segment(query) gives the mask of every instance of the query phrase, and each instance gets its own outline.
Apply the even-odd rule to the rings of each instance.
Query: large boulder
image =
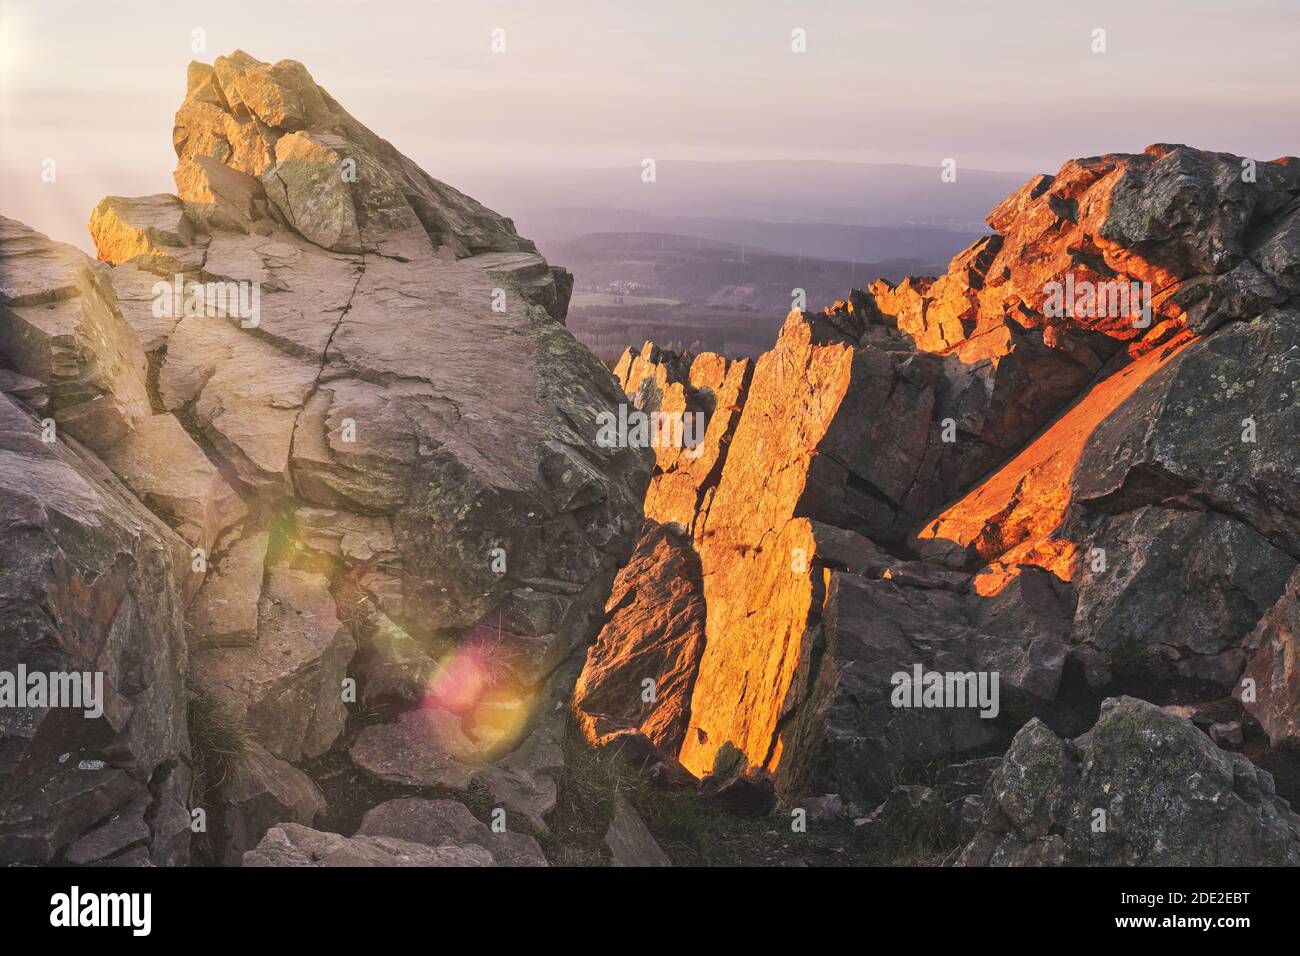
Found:
[[[1020,730],[985,793],[986,812],[979,829],[963,851],[960,861],[966,865],[1111,865],[1188,866],[1300,865],[1300,819],[1275,792],[1272,777],[1241,755],[1223,750],[1191,723],[1144,701],[1126,697],[1106,700],[1094,728],[1072,741],[1060,739],[1036,718]]]
[[[1300,388],[1300,309],[1290,307],[1246,314],[1215,333],[1198,340],[1139,387],[1132,396],[1094,431],[1074,477],[1074,496],[1089,508],[1113,513],[1150,504],[1180,503],[1187,500],[1237,518],[1294,557],[1300,557],[1300,519],[1292,505],[1300,496]]]
[[[187,655],[183,624],[183,591],[189,572],[189,547],[134,497],[95,456],[61,431],[53,441],[43,441],[41,424],[5,394],[0,399],[0,623],[0,862],[94,862],[143,848],[145,857],[163,865],[188,859],[186,692]]]
[[[250,744],[231,763],[214,796],[214,803],[219,812],[221,860],[228,865],[240,866],[244,853],[256,848],[269,829],[287,822],[310,826],[317,815],[325,810],[326,801],[319,788],[305,773],[272,755],[256,744]]]
[[[597,445],[598,417],[621,397],[611,377],[561,326],[569,285],[506,220],[427,175],[349,115],[292,60],[268,65],[239,52],[191,69],[186,100],[177,116],[177,183],[201,264],[184,279],[256,284],[258,315],[184,315],[167,331],[137,308],[126,314],[148,328],[158,359],[158,403],[193,429],[197,441],[261,514],[282,522],[280,558],[324,574],[332,591],[347,590],[348,620],[362,623],[364,697],[420,705],[438,668],[451,666],[460,689],[476,688],[451,718],[472,732],[507,695],[528,711],[554,671],[582,641],[637,528],[649,461],[641,450]],[[246,642],[251,627],[215,582],[190,619],[197,646]],[[235,673],[251,652],[226,649],[201,655]],[[232,561],[216,555],[219,579],[256,570],[245,554]],[[101,256],[125,269],[143,262],[157,272],[161,259],[140,255],[123,264],[115,246],[100,246]],[[148,237],[146,210],[136,214],[128,203],[115,215]],[[320,530],[327,526],[359,529],[342,542]],[[266,531],[267,517],[231,540]],[[515,740],[530,721],[514,721]]]
[[[1262,617],[1280,600],[1297,565],[1293,557],[1270,544],[1247,524],[1215,512],[1144,506],[1118,515],[1094,518],[1085,553],[1106,552],[1108,571],[1095,573],[1085,561],[1077,577],[1076,635],[1085,653],[1096,648],[1110,673],[1093,674],[1093,683],[1114,679],[1183,685],[1214,697],[1231,694],[1246,662],[1252,632]]]

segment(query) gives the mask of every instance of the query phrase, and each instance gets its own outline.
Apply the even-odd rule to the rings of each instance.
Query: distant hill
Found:
[[[1001,199],[1031,178],[1031,173],[958,168],[956,182],[942,182],[939,157],[932,166],[855,163],[801,160],[702,162],[661,159],[656,165],[654,182],[642,182],[640,159],[623,166],[583,169],[479,168],[454,170],[454,181],[473,195],[510,211],[521,231],[535,239],[549,238],[551,231],[539,212],[568,208],[611,209],[651,216],[868,226],[913,226],[969,232],[985,230],[984,215]],[[587,227],[582,232],[603,231]]]
[[[944,263],[987,231],[975,228],[955,229],[926,226],[889,226],[859,225],[813,221],[786,222],[739,218],[714,218],[657,215],[622,209],[590,207],[564,207],[520,212],[513,218],[521,233],[534,239],[547,257],[559,258],[562,245],[592,234],[615,233],[647,233],[654,236],[679,235],[722,243],[758,247],[772,253],[861,263],[898,259]]]
[[[658,161],[653,182],[644,182],[639,159],[624,166],[587,169],[479,168],[455,171],[455,182],[493,207],[509,209],[520,234],[533,238],[548,256],[563,262],[554,245],[595,233],[643,232],[680,235],[762,247],[772,252],[860,263],[905,258],[944,263],[987,230],[984,213],[1032,177],[1025,173],[958,168],[955,182],[942,182],[938,158],[933,166],[791,160],[731,162]]]
[[[944,272],[949,256],[937,259],[895,257],[879,261],[846,261],[788,254],[762,247],[679,234],[608,232],[585,235],[569,242],[551,242],[543,248],[549,260],[563,265],[575,274],[575,291],[774,311],[784,315],[791,307],[794,289],[803,289],[809,306],[822,306],[844,296],[847,289],[881,277],[896,280],[908,274]]]
[[[859,263],[777,253],[767,249],[682,235],[655,233],[597,233],[545,246],[546,256],[574,272],[576,286],[567,321],[574,334],[604,359],[615,357],[625,348],[650,340],[662,345],[693,351],[710,350],[733,356],[758,354],[771,347],[777,329],[795,302],[795,289],[803,290],[803,300],[808,308],[821,308],[844,296],[847,290],[881,277],[896,281],[907,274],[942,273],[947,264],[908,259]]]
[[[792,289],[804,288],[809,307],[820,308],[875,279],[944,272],[950,259],[989,230],[983,215],[1031,177],[1025,173],[958,169],[956,182],[942,182],[940,167],[794,160],[732,162],[658,161],[653,182],[644,182],[639,159],[624,166],[587,169],[478,168],[455,171],[455,182],[495,208],[508,208],[520,233],[534,240],[547,259],[574,271],[577,291],[569,312],[569,327],[603,359],[650,339],[663,345],[704,347],[730,355],[755,355],[767,348],[792,303]]]

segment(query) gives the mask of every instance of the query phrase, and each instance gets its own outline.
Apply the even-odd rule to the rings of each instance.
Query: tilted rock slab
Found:
[[[549,866],[536,840],[528,835],[512,831],[497,831],[480,822],[463,804],[452,800],[430,800],[415,798],[400,798],[383,803],[366,812],[357,835],[389,837],[431,846],[456,845],[476,845],[486,849],[499,866]]]
[[[574,691],[574,709],[587,724],[586,735],[594,740],[616,729],[635,727],[667,754],[677,754],[687,732],[693,686],[704,647],[706,616],[698,558],[689,544],[662,525],[644,529],[633,554],[616,579],[606,607],[609,619],[588,652],[584,668]]]

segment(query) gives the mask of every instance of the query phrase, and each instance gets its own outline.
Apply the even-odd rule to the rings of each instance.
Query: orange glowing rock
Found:
[[[710,772],[718,749],[728,741],[741,751],[752,767],[772,767],[778,724],[793,704],[790,693],[806,649],[804,642],[810,613],[818,603],[810,561],[816,550],[811,523],[795,514],[808,478],[806,449],[816,447],[826,434],[850,383],[853,353],[845,344],[815,345],[809,320],[796,311],[786,320],[775,348],[757,361],[741,418],[730,446],[722,477],[697,530],[707,610],[706,641],[693,695],[690,725],[679,759],[697,776]]]
[[[574,708],[587,728],[587,737],[595,744],[607,726],[636,727],[667,753],[676,753],[686,733],[691,693],[704,643],[705,616],[699,562],[690,545],[662,526],[647,521],[632,557],[616,578],[607,606],[611,617],[592,646],[574,691]]]
[[[1239,182],[1236,157],[1157,145],[1141,155],[1114,155],[1069,162],[1054,176],[1036,177],[989,213],[992,234],[954,258],[944,276],[870,285],[818,314],[793,313],[735,401],[715,405],[740,418],[710,432],[707,472],[659,450],[646,514],[685,530],[698,556],[704,603],[704,648],[681,640],[681,620],[654,613],[653,600],[676,593],[662,575],[669,562],[646,562],[618,588],[610,623],[578,687],[622,688],[589,721],[593,741],[613,740],[606,718],[618,711],[628,725],[646,719],[633,702],[637,656],[654,651],[656,671],[695,675],[679,758],[707,791],[723,779],[771,777],[784,800],[812,785],[870,800],[883,796],[903,769],[1006,743],[1004,728],[965,712],[899,713],[888,700],[891,673],[919,665],[998,673],[1016,709],[1054,703],[1069,674],[1097,689],[1114,680],[1115,634],[1150,625],[1169,680],[1230,687],[1244,662],[1244,631],[1274,602],[1289,559],[1273,545],[1295,541],[1294,525],[1270,503],[1292,497],[1288,456],[1273,442],[1265,454],[1219,455],[1236,434],[1218,425],[1210,441],[1191,441],[1178,422],[1155,435],[1145,424],[1177,414],[1256,422],[1273,434],[1285,430],[1274,393],[1295,375],[1264,359],[1290,353],[1290,314],[1262,314],[1295,288],[1291,165],[1266,163],[1264,199]],[[666,409],[688,409],[701,363],[650,347],[625,353],[614,371],[626,393]],[[1161,603],[1160,625],[1143,619],[1130,575],[1154,582],[1188,548],[1217,547],[1218,564],[1185,569],[1175,582],[1192,598],[1186,611]],[[1229,320],[1258,316],[1247,332],[1226,330],[1217,349],[1183,352],[1191,339]],[[1187,490],[1252,524],[1255,530],[1188,514]],[[1228,636],[1216,641],[1183,639],[1167,621],[1202,622]],[[1122,565],[1108,575],[1098,533]],[[1222,395],[1195,390],[1214,369]],[[1264,668],[1283,645],[1272,639],[1259,653]],[[1091,487],[1077,474],[1086,457]],[[1166,228],[1167,217],[1197,228]]]
[[[191,246],[195,231],[186,217],[183,203],[174,196],[160,194],[139,198],[105,197],[92,212],[89,227],[100,260],[116,265],[143,256],[161,258],[182,266],[201,263],[201,252],[196,260]]]
[[[915,538],[916,549],[924,556],[942,558],[959,567],[973,555],[987,563],[1006,556],[1019,549],[1019,563],[1038,563],[1034,556],[1042,554],[1049,569],[1068,581],[1070,556],[1061,545],[1043,543],[1062,524],[1071,500],[1071,479],[1090,437],[1099,425],[1144,382],[1172,361],[1189,339],[1185,337],[1147,354],[1093,387],[1031,444],[966,495],[928,522]],[[978,586],[987,590],[991,585],[986,582]]]
[[[753,364],[745,358],[729,362],[720,356],[705,352],[692,362],[689,382],[694,402],[683,401],[681,411],[691,411],[707,403],[707,423],[701,443],[695,448],[675,450],[675,454],[660,456],[660,469],[653,478],[646,497],[645,515],[652,520],[692,527],[703,494],[718,481],[717,469],[724,447],[730,442],[740,415],[738,402],[744,397]],[[686,395],[679,387],[675,394]]]

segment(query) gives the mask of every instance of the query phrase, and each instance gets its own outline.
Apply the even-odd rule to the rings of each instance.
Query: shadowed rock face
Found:
[[[1242,755],[1222,750],[1190,723],[1144,701],[1126,697],[1104,701],[1096,726],[1073,741],[1062,740],[1036,718],[1019,731],[985,793],[986,814],[960,859],[964,865],[1276,865],[1300,865],[1300,819],[1274,791],[1272,778]]]
[[[186,641],[173,621],[148,639],[167,644],[178,695],[188,659],[192,685],[212,696],[275,761],[309,760],[334,746],[345,724],[344,677],[358,677],[356,698],[389,714],[421,705],[458,744],[455,756],[538,814],[536,764],[520,757],[499,773],[483,762],[511,750],[572,686],[572,651],[590,638],[617,567],[630,551],[640,519],[651,456],[637,449],[597,446],[598,416],[624,399],[611,374],[563,328],[572,277],[547,263],[509,221],[427,174],[348,114],[297,62],[266,64],[240,52],[190,67],[186,97],[175,117],[176,195],[104,199],[89,223],[103,266],[10,220],[0,221],[4,305],[0,336],[4,388],[103,458],[93,466],[120,479],[126,515],[151,511],[173,529],[164,546],[180,549],[173,564],[136,559],[137,586],[185,617]],[[303,802],[230,799],[231,807],[262,805],[255,820],[225,827],[248,846],[273,822],[264,808]],[[41,591],[44,569],[24,558],[13,585]],[[72,483],[89,465],[68,457],[61,465]],[[401,733],[396,722],[367,728],[372,737]],[[182,737],[184,706],[168,707]],[[379,740],[367,753],[394,753]],[[76,604],[78,620],[98,610]],[[366,765],[382,779],[392,768]]]
[[[182,585],[189,559],[187,545],[149,512],[93,454],[70,437],[43,442],[41,425],[7,396],[0,395],[0,608],[0,669],[8,685],[0,694],[0,859],[9,862],[92,862],[132,852],[159,865],[186,860],[190,844],[186,724],[186,668]],[[86,715],[97,708],[81,696],[82,706],[15,696],[21,668],[30,674],[101,674],[100,716]]]
[[[715,462],[694,487],[695,512],[676,453],[659,453],[645,514],[687,529],[699,561],[706,636],[693,676],[688,732],[678,754],[688,770],[704,776],[738,751],[751,774],[771,774],[784,800],[831,791],[870,807],[904,775],[1004,749],[1017,729],[1036,714],[1072,736],[1089,727],[1106,692],[1118,687],[1162,702],[1189,701],[1242,714],[1257,748],[1294,734],[1280,712],[1299,708],[1289,663],[1287,583],[1300,557],[1294,538],[1298,438],[1296,226],[1300,187],[1295,159],[1258,164],[1246,180],[1240,157],[1156,145],[1140,155],[1115,155],[1068,162],[1057,175],[1036,178],[989,213],[995,232],[955,258],[945,276],[874,284],[818,315],[792,312],[774,348],[759,359],[733,401]],[[1001,701],[987,717],[970,706],[899,707],[893,677],[918,665],[928,672],[997,674]],[[625,355],[615,370],[627,395],[681,406],[699,368],[721,360],[647,349]],[[1050,283],[1151,283],[1151,320],[1080,308],[1060,316],[1047,306]],[[629,661],[669,640],[668,624],[632,602],[617,613],[647,625],[623,644]],[[583,678],[598,692],[633,687],[597,645]],[[1231,698],[1249,662],[1256,679],[1258,727]],[[950,811],[970,825],[974,795],[968,790]],[[664,663],[679,678],[697,651]],[[663,587],[640,581],[635,592],[651,600]]]

